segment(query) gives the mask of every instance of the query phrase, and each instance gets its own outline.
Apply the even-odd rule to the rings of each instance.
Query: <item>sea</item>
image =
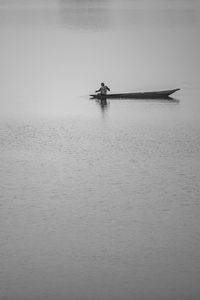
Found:
[[[0,300],[200,300],[200,131],[200,4],[197,0],[18,0],[0,0]],[[101,82],[105,83],[113,93],[165,90],[180,88],[169,100],[152,99],[140,100],[107,100],[106,104],[89,98],[100,86]]]

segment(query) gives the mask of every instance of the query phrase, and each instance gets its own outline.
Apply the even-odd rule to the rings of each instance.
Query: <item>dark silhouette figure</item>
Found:
[[[108,88],[102,81],[101,86],[99,89],[99,90],[94,91],[97,92],[95,93],[100,92],[101,95],[105,95],[106,97],[107,91],[111,91],[110,90],[109,86]]]

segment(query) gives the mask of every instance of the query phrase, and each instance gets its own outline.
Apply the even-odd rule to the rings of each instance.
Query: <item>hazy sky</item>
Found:
[[[200,7],[198,1],[145,0],[139,1],[102,0],[104,1],[75,0],[71,1],[23,0],[16,1],[12,0],[5,1],[0,0],[0,32],[1,38],[0,61],[1,65],[0,76],[2,87],[0,93],[0,101],[4,103],[3,108],[14,109],[16,112],[15,106],[23,108],[29,103],[30,111],[46,109],[47,104],[52,103],[52,111],[57,107],[61,107],[61,103],[66,103],[67,96],[75,97],[89,94],[96,89],[101,81],[106,81],[115,92],[182,87],[189,82],[197,82],[199,77],[199,59],[200,45],[199,41]]]

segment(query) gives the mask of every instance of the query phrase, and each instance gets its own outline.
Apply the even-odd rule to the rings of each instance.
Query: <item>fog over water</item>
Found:
[[[200,296],[200,223],[199,219],[200,179],[200,121],[199,117],[200,81],[200,3],[195,0],[53,0],[0,0],[0,180],[0,300],[73,300],[192,300],[199,300]],[[89,99],[89,95],[97,89],[103,80],[114,93],[181,88],[170,100],[109,100],[106,105]]]

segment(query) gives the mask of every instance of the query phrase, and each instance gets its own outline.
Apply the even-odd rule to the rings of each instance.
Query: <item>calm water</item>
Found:
[[[0,0],[0,11],[0,174],[0,300],[134,300],[200,300],[200,223],[199,219],[200,179],[200,123],[199,119],[200,73],[199,55],[200,51],[200,6],[198,1],[135,0],[87,0],[59,1],[31,0],[6,1]],[[168,89],[180,87],[182,91],[176,92],[174,101],[130,100],[111,100],[104,107],[87,96],[97,89],[101,81],[105,81],[113,92]]]

